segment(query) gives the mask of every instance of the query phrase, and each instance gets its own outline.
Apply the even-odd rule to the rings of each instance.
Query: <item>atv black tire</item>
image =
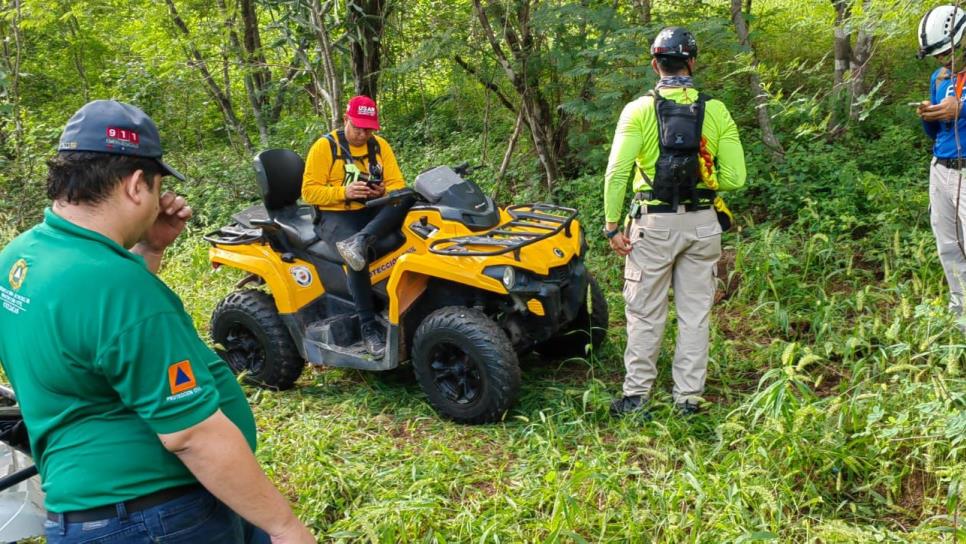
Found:
[[[245,381],[261,387],[276,390],[291,389],[306,366],[278,313],[273,297],[266,292],[250,289],[244,289],[232,293],[220,302],[212,314],[210,332],[217,351],[235,374],[245,373]]]
[[[572,322],[563,328],[552,338],[536,346],[535,350],[541,354],[550,358],[581,357],[587,356],[586,348],[589,343],[595,351],[601,346],[606,338],[609,322],[608,304],[600,287],[594,278],[588,274],[588,290],[589,294],[576,317]]]
[[[517,399],[521,378],[517,356],[508,337],[489,317],[479,310],[463,307],[445,307],[430,314],[419,326],[414,336],[412,361],[417,380],[434,408],[443,416],[460,423],[478,424],[499,421]]]

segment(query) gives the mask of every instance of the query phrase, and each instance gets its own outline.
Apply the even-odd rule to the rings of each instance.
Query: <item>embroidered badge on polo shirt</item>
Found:
[[[9,288],[0,285],[0,304],[7,312],[17,315],[26,312],[27,307],[30,303],[30,298],[18,292],[23,285],[28,273],[29,268],[26,260],[21,258],[9,269],[7,277]]]
[[[197,387],[197,383],[189,360],[184,360],[173,364],[168,367],[168,378],[171,394],[166,400],[173,400],[193,394]]]

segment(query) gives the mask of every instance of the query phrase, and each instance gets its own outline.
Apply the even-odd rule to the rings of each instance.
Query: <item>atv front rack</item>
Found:
[[[567,237],[572,237],[571,226],[577,214],[577,209],[542,203],[509,206],[506,210],[513,219],[485,233],[478,235],[469,235],[436,240],[429,245],[429,250],[432,254],[451,256],[494,256],[513,252],[515,260],[520,260],[520,250],[525,247],[552,237],[563,231]]]

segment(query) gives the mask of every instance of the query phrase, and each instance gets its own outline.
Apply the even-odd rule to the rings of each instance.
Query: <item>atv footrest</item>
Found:
[[[306,337],[313,341],[325,344],[330,346],[347,347],[351,346],[359,341],[358,324],[358,318],[353,314],[347,314],[330,317],[312,324],[307,327],[306,332]]]

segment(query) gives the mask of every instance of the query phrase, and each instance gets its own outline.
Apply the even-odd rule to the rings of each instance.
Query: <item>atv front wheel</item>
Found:
[[[574,357],[583,357],[587,355],[587,347],[589,343],[595,351],[601,346],[606,337],[609,323],[608,305],[601,289],[594,278],[588,272],[588,294],[577,315],[573,321],[564,327],[552,338],[536,346],[536,351],[545,356],[553,358]]]
[[[431,313],[419,326],[414,336],[412,361],[416,377],[432,405],[440,414],[457,422],[474,424],[498,421],[516,401],[520,383],[520,371],[516,354],[507,336],[492,320],[479,310],[462,307],[446,307]]]
[[[272,296],[262,291],[246,289],[231,293],[218,304],[211,317],[211,337],[220,356],[224,359],[235,374],[245,373],[246,382],[270,389],[283,390],[291,388],[302,372],[305,365],[278,313]]]

